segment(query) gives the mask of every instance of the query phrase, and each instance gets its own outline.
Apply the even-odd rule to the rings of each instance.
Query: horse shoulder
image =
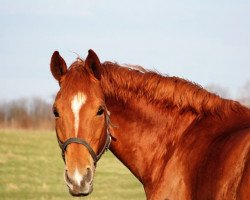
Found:
[[[208,198],[221,200],[226,199],[248,199],[243,197],[250,197],[250,183],[249,178],[250,172],[249,167],[250,161],[250,128],[240,130],[230,133],[225,137],[220,138],[214,145],[212,145],[206,162],[203,163],[203,169],[200,170],[198,185],[198,191],[197,195],[198,199]],[[240,195],[243,198],[239,198]]]
[[[232,133],[228,133],[226,137],[223,137],[213,144],[208,146],[207,153],[200,153],[196,151],[197,158],[194,158],[192,154],[186,149],[187,160],[183,159],[179,152],[177,151],[168,162],[158,183],[157,189],[149,199],[213,199],[217,200],[244,199],[248,199],[250,195],[250,128],[246,128],[238,131],[232,131]],[[195,164],[197,160],[201,164]]]

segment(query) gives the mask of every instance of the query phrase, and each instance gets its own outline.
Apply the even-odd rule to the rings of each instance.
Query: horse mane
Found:
[[[163,109],[167,109],[173,107],[178,109],[182,112],[186,112],[190,111],[197,114],[215,114],[222,115],[232,111],[241,112],[245,107],[235,101],[224,99],[215,94],[211,93],[204,89],[199,85],[184,79],[176,77],[164,76],[158,73],[145,69],[140,66],[129,65],[129,67],[122,66],[116,63],[108,62],[104,62],[103,65],[104,69],[102,81],[103,88],[106,94],[117,98],[121,101],[125,102],[132,98],[136,99],[144,98],[147,102],[155,105]]]

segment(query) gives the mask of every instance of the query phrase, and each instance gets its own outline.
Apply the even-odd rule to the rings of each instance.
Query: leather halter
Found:
[[[95,153],[91,146],[90,146],[88,142],[86,142],[86,141],[76,137],[71,138],[67,139],[63,144],[59,139],[57,135],[58,143],[62,151],[62,157],[65,163],[65,153],[66,149],[69,144],[74,143],[80,144],[86,147],[90,154],[93,159],[95,167],[98,160],[99,160],[104,153],[104,152],[108,150],[111,143],[111,135],[108,128],[110,123],[109,115],[107,114],[105,114],[106,124],[107,129],[106,130],[106,140],[104,145],[99,154]]]

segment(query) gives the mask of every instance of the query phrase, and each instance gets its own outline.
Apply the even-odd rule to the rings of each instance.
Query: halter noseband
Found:
[[[106,140],[104,145],[102,149],[99,154],[95,153],[91,146],[90,147],[89,143],[84,140],[81,139],[76,137],[67,139],[64,143],[60,142],[60,141],[57,136],[59,145],[62,151],[62,157],[65,163],[65,153],[66,149],[69,144],[74,143],[81,144],[86,147],[90,154],[93,159],[95,167],[98,160],[99,160],[104,153],[104,152],[108,150],[111,143],[111,135],[109,131],[109,126],[110,120],[108,115],[107,114],[105,115],[106,121],[106,127],[107,125],[106,134]]]

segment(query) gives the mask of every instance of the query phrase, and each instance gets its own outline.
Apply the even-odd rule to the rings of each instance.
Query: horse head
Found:
[[[109,127],[109,118],[103,93],[100,84],[102,66],[97,56],[94,51],[89,50],[89,53],[85,61],[81,59],[78,59],[68,68],[64,60],[57,51],[53,53],[50,66],[52,74],[57,81],[59,82],[60,88],[56,96],[53,108],[56,123],[56,132],[59,144],[62,150],[62,154],[65,164],[65,168],[64,177],[70,193],[75,196],[89,195],[93,189],[93,181],[96,165],[96,163],[104,152],[108,148],[111,141],[108,129]]]

